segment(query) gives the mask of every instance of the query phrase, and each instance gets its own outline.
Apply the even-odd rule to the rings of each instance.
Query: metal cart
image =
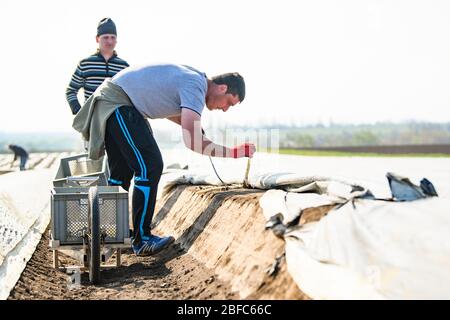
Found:
[[[90,160],[86,153],[62,159],[56,176],[53,182],[54,187],[51,191],[51,231],[50,248],[53,252],[53,267],[64,269],[74,268],[73,266],[69,267],[60,266],[58,254],[61,251],[79,261],[82,266],[77,268],[83,271],[89,271],[89,279],[91,283],[96,284],[100,282],[100,269],[114,267],[114,265],[105,264],[116,251],[116,266],[121,266],[121,249],[131,247],[131,240],[129,230],[128,192],[118,186],[107,186],[107,180],[109,176],[109,172],[106,159],[98,160]]]

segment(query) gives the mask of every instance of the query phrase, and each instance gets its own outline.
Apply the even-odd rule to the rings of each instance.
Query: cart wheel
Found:
[[[92,284],[98,284],[100,281],[100,221],[99,206],[99,202],[98,187],[91,187],[89,190],[89,197],[88,195],[89,203],[89,231],[90,235],[89,248],[89,279]]]

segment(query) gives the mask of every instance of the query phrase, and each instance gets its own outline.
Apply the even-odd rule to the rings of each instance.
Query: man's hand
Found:
[[[233,158],[237,158],[246,157],[252,158],[256,150],[256,146],[254,144],[250,143],[247,143],[231,148],[232,153],[231,153]]]

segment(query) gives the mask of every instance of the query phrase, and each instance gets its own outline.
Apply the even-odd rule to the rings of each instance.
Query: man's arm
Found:
[[[71,110],[74,115],[78,113],[78,112],[81,108],[81,106],[78,100],[77,96],[79,89],[83,87],[84,83],[84,79],[80,64],[78,64],[76,69],[71,78],[69,85],[66,90],[66,99],[70,106]]]
[[[193,151],[204,155],[218,157],[226,157],[235,158],[247,156],[251,157],[257,148],[252,144],[247,144],[231,148],[216,144],[204,136],[201,127],[201,118],[199,114],[187,108],[182,108],[182,110],[180,118],[181,122],[183,139],[185,146]],[[175,122],[176,119],[169,119]]]

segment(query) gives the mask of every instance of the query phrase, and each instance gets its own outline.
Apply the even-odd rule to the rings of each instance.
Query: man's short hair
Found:
[[[234,95],[238,95],[239,97],[239,101],[241,102],[244,100],[245,96],[245,83],[243,78],[239,73],[235,72],[233,73],[229,73],[223,74],[213,77],[212,76],[212,81],[216,84],[220,85],[223,84],[227,85],[227,92],[225,93],[230,93]]]

